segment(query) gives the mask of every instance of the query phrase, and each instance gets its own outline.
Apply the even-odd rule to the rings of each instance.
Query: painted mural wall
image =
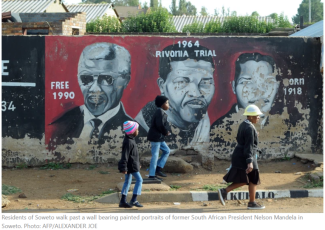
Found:
[[[213,152],[219,159],[229,159],[236,144],[236,137],[238,126],[246,118],[242,115],[245,107],[250,104],[257,104],[264,114],[257,127],[263,159],[279,158],[293,152],[322,153],[321,137],[322,97],[322,78],[319,70],[321,45],[319,40],[315,39],[280,37],[177,37],[120,36],[83,36],[77,37],[50,36],[46,37],[14,37],[20,41],[14,41],[12,37],[3,37],[3,73],[2,80],[3,96],[2,109],[3,165],[10,165],[22,161],[32,164],[40,164],[46,160],[55,161],[90,163],[105,163],[119,158],[123,139],[122,123],[127,120],[136,120],[140,125],[140,133],[136,140],[140,151],[146,151],[151,147],[146,138],[151,122],[151,118],[156,108],[154,100],[157,95],[163,95],[169,98],[170,108],[167,112],[172,134],[166,140],[171,149],[193,148],[199,151]],[[5,86],[3,82],[36,82],[36,86]],[[23,45],[13,52],[11,42]],[[9,110],[11,103],[18,108]]]

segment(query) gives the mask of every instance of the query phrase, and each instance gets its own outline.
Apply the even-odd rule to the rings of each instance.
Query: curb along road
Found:
[[[139,202],[183,202],[206,201],[212,201],[219,200],[218,192],[195,191],[187,192],[143,192],[138,198]],[[258,190],[256,193],[256,199],[267,199],[290,198],[298,198],[319,197],[323,197],[323,189],[311,189],[307,190]],[[248,191],[233,191],[227,194],[227,200],[242,200],[249,199],[249,195]],[[101,198],[95,201],[101,203],[119,203],[119,193],[114,193]],[[130,192],[128,196],[133,196]]]

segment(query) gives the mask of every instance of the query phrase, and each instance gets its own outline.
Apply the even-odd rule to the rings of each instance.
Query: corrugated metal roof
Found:
[[[318,22],[313,24],[313,25],[308,26],[308,27],[301,30],[295,33],[290,35],[290,36],[295,37],[319,37],[323,36],[323,20],[322,20]]]
[[[10,11],[16,13],[42,13],[46,10],[49,5],[53,3],[53,0],[2,0],[2,12],[8,12]]]
[[[91,21],[97,19],[95,18],[101,17],[106,13],[108,9],[112,8],[112,4],[111,3],[107,3],[105,4],[84,4],[66,5],[67,9],[68,7],[69,12],[85,12],[86,14],[86,21],[87,23]]]
[[[177,31],[180,32],[182,32],[183,27],[186,25],[194,23],[195,21],[198,22],[203,23],[205,27],[206,23],[207,23],[211,21],[220,20],[222,24],[223,20],[224,22],[225,17],[209,16],[188,16],[184,15],[182,16],[173,16],[173,21]],[[259,22],[260,21],[273,22],[273,19],[270,17],[258,17]]]

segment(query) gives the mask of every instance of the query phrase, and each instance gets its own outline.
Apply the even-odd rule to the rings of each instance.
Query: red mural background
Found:
[[[131,53],[131,79],[123,94],[122,100],[127,114],[134,118],[138,113],[148,102],[153,100],[160,92],[157,84],[159,64],[159,59],[156,55],[156,51],[162,51],[167,45],[175,44],[179,41],[190,41],[193,43],[198,40],[201,45],[206,47],[211,50],[215,50],[216,56],[214,57],[215,67],[214,77],[215,81],[215,93],[208,110],[211,124],[220,117],[229,111],[232,105],[236,102],[236,98],[232,91],[231,85],[235,72],[235,62],[240,54],[258,52],[264,55],[269,55],[273,57],[276,63],[281,61],[283,65],[283,59],[279,60],[277,53],[267,39],[260,40],[256,39],[248,40],[221,38],[172,37],[172,38],[165,37],[119,36],[92,36],[76,37],[50,36],[45,38],[45,130],[46,144],[51,135],[53,127],[48,125],[69,110],[77,106],[84,104],[83,96],[79,87],[77,76],[78,68],[78,63],[81,53],[85,47],[91,44],[101,42],[113,43],[124,47]],[[69,89],[51,89],[51,82],[65,82],[68,81]],[[58,92],[74,92],[75,96],[73,99],[62,97],[62,99],[58,99]],[[56,100],[52,93],[56,93]]]

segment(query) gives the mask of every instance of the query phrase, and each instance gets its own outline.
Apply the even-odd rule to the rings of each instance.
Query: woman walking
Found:
[[[231,168],[228,172],[223,178],[226,182],[233,182],[227,188],[218,190],[220,200],[223,206],[227,197],[227,193],[241,186],[248,185],[249,191],[249,202],[247,208],[257,210],[266,208],[265,206],[260,204],[255,201],[256,188],[259,183],[260,185],[259,171],[257,161],[257,155],[260,151],[257,146],[258,144],[258,134],[253,124],[257,124],[260,118],[259,115],[263,115],[260,110],[255,104],[247,106],[243,115],[247,116],[247,119],[241,123],[238,129],[237,138],[237,145],[233,153],[231,162],[232,164]]]

